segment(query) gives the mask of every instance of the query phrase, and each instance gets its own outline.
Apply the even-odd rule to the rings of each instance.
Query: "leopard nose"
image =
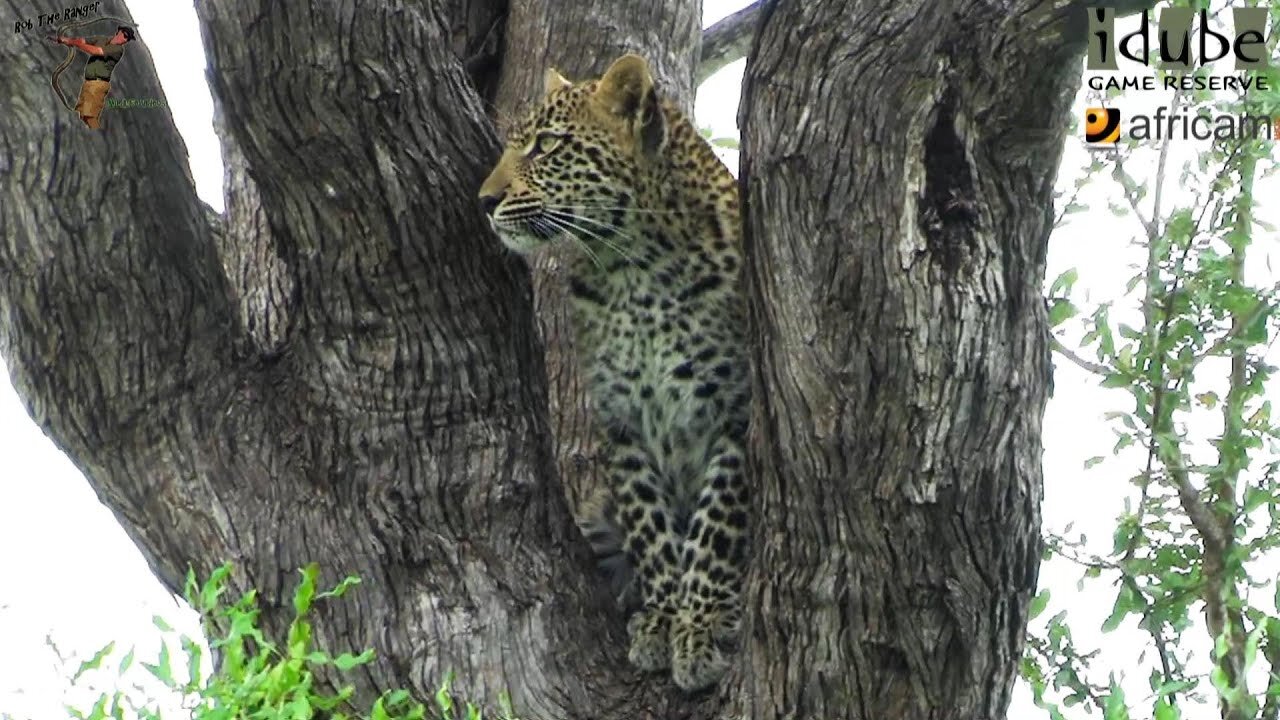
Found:
[[[487,215],[492,216],[505,196],[505,192],[500,192],[499,194],[493,195],[486,194],[479,197],[481,207]]]

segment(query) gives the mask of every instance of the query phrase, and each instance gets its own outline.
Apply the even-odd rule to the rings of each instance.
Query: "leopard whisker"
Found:
[[[628,263],[634,265],[635,261],[623,248],[597,232],[574,221],[588,219],[576,216],[567,216],[561,215],[557,218],[559,223],[564,227],[568,227],[591,236],[591,238],[599,242],[607,248],[614,251]]]
[[[628,234],[613,226],[584,216],[571,214],[552,210],[545,210],[545,214],[556,217],[560,222],[590,235],[608,248],[615,252],[630,264],[636,264],[635,260],[621,247],[601,234],[574,221],[588,222],[598,226],[604,230],[613,232],[618,234],[634,243],[634,239]]]
[[[598,269],[604,270],[604,266],[596,253],[592,251],[588,244],[571,231],[575,229],[565,224],[561,219],[549,214],[544,214],[534,219],[545,224],[545,226],[558,230],[571,238],[584,252]]]

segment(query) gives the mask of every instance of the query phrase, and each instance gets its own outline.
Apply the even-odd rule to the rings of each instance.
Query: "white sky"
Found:
[[[5,571],[0,585],[0,720],[40,720],[65,716],[62,706],[66,689],[66,674],[108,640],[117,640],[120,648],[137,645],[139,659],[153,659],[161,641],[151,616],[161,614],[181,630],[196,635],[195,619],[160,587],[136,549],[78,471],[35,426],[8,383],[0,382],[0,452],[6,470],[0,480],[0,543]],[[1061,358],[1056,358],[1055,393],[1048,406],[1044,428],[1046,489],[1043,513],[1046,528],[1061,530],[1068,523],[1089,536],[1091,550],[1103,555],[1109,550],[1114,521],[1132,492],[1127,480],[1143,459],[1135,452],[1087,471],[1081,469],[1086,458],[1109,454],[1115,438],[1101,417],[1105,411],[1130,409],[1125,392],[1099,388],[1095,380]],[[204,62],[193,7],[173,0],[132,0],[129,5],[154,58],[174,118],[186,141],[198,192],[207,203],[221,210],[222,165],[211,122],[212,106],[204,79]],[[1054,236],[1050,248],[1048,280],[1071,266],[1079,269],[1078,296],[1095,302],[1122,296],[1124,283],[1143,254],[1129,242],[1139,229],[1132,219],[1115,220],[1106,210],[1107,200],[1119,197],[1104,178],[1084,196],[1096,210],[1080,214]],[[1148,696],[1149,644],[1132,620],[1105,637],[1098,630],[1111,608],[1115,592],[1108,582],[1094,581],[1077,593],[1078,570],[1058,560],[1041,568],[1041,585],[1052,590],[1054,598],[1042,619],[1066,607],[1080,649],[1103,648],[1102,666],[1122,675],[1130,702]],[[726,68],[700,88],[696,118],[719,136],[736,136],[736,114],[743,61]],[[1249,269],[1252,277],[1273,276],[1278,246],[1274,238],[1258,245]],[[1060,186],[1069,187],[1077,169],[1088,162],[1086,152],[1075,138],[1069,140]],[[1009,718],[1044,718],[1020,684]],[[707,0],[704,20],[709,23],[745,4],[742,0]],[[1259,186],[1260,213],[1275,222],[1280,219],[1263,198],[1276,197],[1277,181]],[[1126,101],[1152,109],[1167,99],[1159,93],[1130,94]],[[78,660],[60,669],[45,639],[50,636],[65,654],[78,653]],[[1154,173],[1154,156],[1134,161],[1129,170],[1144,177]],[[1174,150],[1175,167],[1202,146],[1186,142]],[[1211,708],[1183,707],[1185,719],[1213,718]],[[721,151],[732,167],[737,153]]]

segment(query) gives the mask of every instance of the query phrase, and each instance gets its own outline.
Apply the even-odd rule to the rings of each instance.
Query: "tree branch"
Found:
[[[1062,355],[1079,367],[1092,374],[1104,377],[1111,372],[1105,365],[1087,360],[1063,344],[1060,339],[1055,336],[1051,338],[1050,342],[1052,350]]]
[[[718,21],[703,32],[700,57],[695,72],[695,87],[699,86],[711,76],[727,65],[746,56],[757,26],[763,0],[757,0],[754,3]]]
[[[237,360],[232,350],[233,314],[212,237],[216,231],[195,193],[184,145],[167,111],[106,111],[101,130],[91,130],[59,103],[42,73],[25,71],[5,80],[6,111],[0,134],[0,347],[18,393],[34,419],[80,469],[100,480],[111,475],[117,482],[100,482],[96,488],[104,503],[114,508],[162,581],[172,590],[180,589],[187,562],[181,539],[171,533],[177,507],[216,505],[205,491],[187,487],[185,464],[168,461],[175,442],[172,432],[201,396],[219,395],[224,402],[237,378]],[[143,41],[135,41],[110,83],[113,96],[157,99],[164,96]],[[0,49],[0,59],[7,65],[54,67],[61,51],[43,46],[38,34],[29,31]],[[223,552],[222,537],[190,529],[211,552]],[[132,446],[154,464],[117,461]],[[130,482],[151,484],[148,491],[134,494],[124,489]],[[126,9],[111,3],[102,12],[128,18]]]

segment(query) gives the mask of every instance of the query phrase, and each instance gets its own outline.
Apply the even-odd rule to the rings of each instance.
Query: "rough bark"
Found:
[[[317,619],[319,642],[335,648],[374,646],[380,654],[360,679],[360,694],[402,686],[426,697],[447,669],[461,692],[480,701],[506,689],[524,718],[736,717],[996,718],[1006,704],[1035,573],[1040,417],[1048,374],[1041,286],[1052,181],[1079,62],[1064,14],[1025,0],[1009,10],[969,2],[768,2],[744,94],[748,269],[758,368],[754,462],[760,485],[751,614],[739,668],[717,693],[693,705],[661,678],[640,678],[625,665],[621,625],[593,583],[556,474],[557,460],[571,490],[589,482],[591,449],[578,443],[590,418],[569,365],[553,257],[537,263],[537,310],[529,271],[490,237],[472,195],[499,148],[491,125],[536,97],[545,65],[587,76],[627,49],[649,55],[667,92],[690,104],[698,35],[697,3],[565,0],[429,0],[392,4],[232,0],[198,4],[228,168],[227,211],[218,217],[196,200],[180,140],[166,111],[107,110],[105,131],[91,133],[58,104],[45,79],[60,53],[31,31],[0,48],[0,238],[0,350],[33,417],[78,465],[171,589],[188,569],[235,561],[239,586],[260,588],[268,630],[283,628],[295,567],[319,558],[329,580],[357,572],[361,590]],[[144,44],[134,44],[116,74],[113,96],[162,97]],[[29,11],[15,0],[0,0],[15,18]],[[546,372],[538,329],[550,344]]]
[[[226,559],[237,563],[237,584],[260,588],[267,629],[283,628],[296,567],[318,558],[330,580],[355,572],[365,580],[358,594],[317,618],[319,642],[339,648],[373,646],[380,652],[360,681],[361,694],[403,686],[426,698],[447,670],[456,671],[460,693],[489,701],[505,690],[527,718],[630,717],[637,706],[660,707],[669,693],[626,668],[619,620],[597,591],[556,475],[546,408],[546,379],[533,317],[530,273],[490,236],[473,196],[499,147],[472,81],[496,94],[503,67],[542,67],[551,47],[573,47],[581,71],[594,70],[619,50],[600,33],[597,47],[572,37],[573,23],[504,48],[498,67],[478,63],[506,3],[425,2],[385,7],[341,1],[312,5],[261,1],[198,5],[228,165],[227,212],[219,218],[196,200],[180,140],[166,111],[107,110],[104,132],[92,133],[58,105],[46,81],[58,50],[34,32],[4,47],[5,124],[0,129],[0,350],[32,415],[83,471],[170,588],[178,589],[189,563],[202,573]],[[680,25],[695,45],[698,9],[673,1],[632,16],[592,3],[513,3],[511,17],[605,18],[635,31],[611,37],[641,52],[656,51]],[[115,75],[114,97],[163,97],[144,44],[136,43]],[[518,77],[502,86],[528,97],[533,78]],[[691,65],[668,72],[687,96]],[[125,7],[104,4],[102,13],[127,16]],[[671,27],[659,35],[650,28],[664,16]]]
[[[1040,557],[1041,421],[1050,375],[1046,313],[1041,294],[1054,180],[1071,100],[1079,82],[1078,56],[1063,51],[1062,18],[1029,1],[1001,9],[983,1],[848,2],[777,2],[767,6],[746,73],[742,109],[747,290],[755,336],[756,398],[751,447],[758,517],[746,647],[717,718],[998,718],[1008,705]]]

